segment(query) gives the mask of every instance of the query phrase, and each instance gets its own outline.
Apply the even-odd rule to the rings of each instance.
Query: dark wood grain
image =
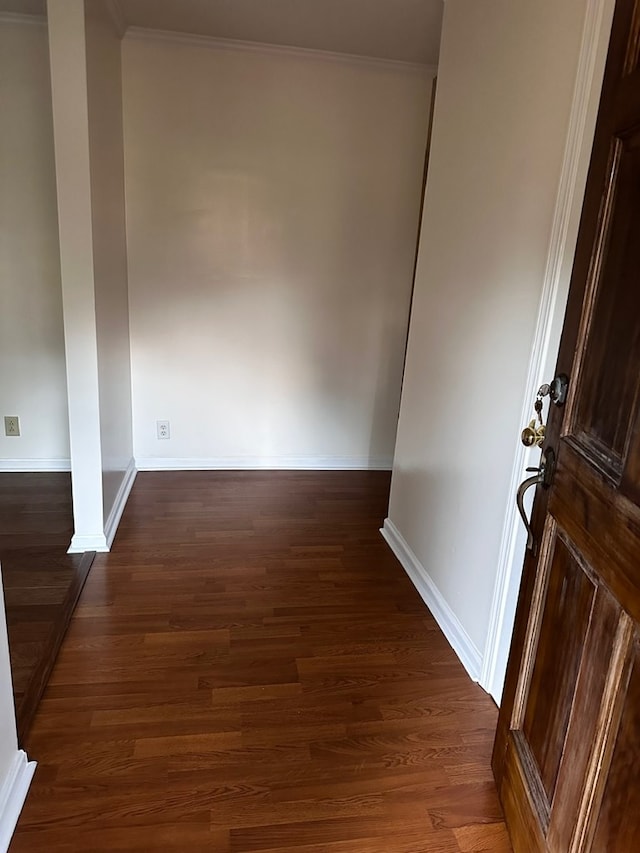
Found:
[[[427,853],[510,849],[489,762],[497,714],[491,699],[469,679],[427,609],[379,534],[388,501],[389,474],[370,472],[190,473],[139,473],[111,553],[97,556],[26,744],[39,766],[11,851],[188,851],[344,853]]]
[[[633,664],[627,698],[616,741],[595,833],[594,849],[623,850],[633,850],[637,845],[640,834],[640,787],[638,783],[638,769],[640,765],[640,650],[636,642]]]
[[[584,444],[586,454],[597,457],[604,472],[618,480],[624,465],[632,417],[635,419],[635,400],[640,380],[637,369],[640,362],[640,336],[638,332],[638,270],[640,266],[640,224],[634,202],[640,183],[640,132],[636,131],[616,141],[611,153],[615,160],[615,203],[612,207],[607,234],[607,257],[603,265],[600,284],[597,292],[590,331],[585,341],[581,380],[582,392],[577,399],[573,432],[577,441]],[[640,84],[640,74],[635,86]]]
[[[584,732],[595,732],[598,727],[598,719],[608,673],[606,667],[582,666],[575,691],[573,706],[580,714],[582,726],[570,726],[564,746],[566,758],[561,764],[556,787],[561,794],[554,803],[556,819],[551,827],[547,840],[551,850],[569,850],[574,826],[580,807],[584,786],[584,781],[589,765],[593,744],[592,738],[585,737]],[[601,586],[596,595],[590,628],[588,632],[583,654],[584,661],[589,661],[596,657],[601,649],[606,648],[615,632],[619,615],[618,602]]]
[[[636,671],[640,610],[640,290],[638,275],[640,259],[640,72],[637,65],[640,42],[640,3],[635,0],[617,0],[567,309],[556,372],[570,377],[567,404],[550,408],[544,451],[553,450],[557,463],[550,488],[539,488],[533,511],[533,526],[539,549],[526,558],[493,758],[493,764],[514,847],[523,853],[567,851],[630,851],[637,848],[638,820],[637,754],[640,741]]]
[[[76,605],[94,559],[95,552],[85,552],[72,561],[73,570],[70,576],[64,597],[57,606],[50,628],[38,655],[33,657],[29,677],[16,708],[16,713],[19,743],[23,743],[34,718],[40,700],[43,694]],[[21,644],[17,643],[19,649]]]
[[[557,539],[548,582],[547,603],[541,623],[537,649],[522,726],[524,735],[539,769],[540,780],[548,801],[552,801],[565,742],[581,659],[581,653],[589,626],[595,588],[563,542]]]
[[[23,742],[31,723],[94,556],[93,552],[73,555],[66,554],[73,532],[70,474],[58,472],[41,473],[0,473],[0,560],[5,600],[13,685],[19,741]]]

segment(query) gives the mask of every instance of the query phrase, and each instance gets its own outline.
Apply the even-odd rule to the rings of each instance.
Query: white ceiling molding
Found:
[[[17,24],[42,26],[46,26],[47,20],[45,16],[8,12],[0,12],[0,24]]]
[[[127,29],[127,25],[125,16],[121,6],[119,0],[104,0],[105,5],[113,24],[120,39],[122,39]]]
[[[265,45],[281,45],[299,48],[427,65],[437,64],[442,16],[442,0],[119,0],[129,26],[161,31],[191,34],[225,40],[244,41]],[[38,2],[38,0],[0,0],[0,7],[3,2]]]
[[[126,39],[149,41],[158,41],[195,46],[208,49],[278,55],[365,66],[391,69],[421,74],[431,78],[437,75],[437,66],[389,59],[334,52],[322,50],[231,39],[130,26],[126,30]]]

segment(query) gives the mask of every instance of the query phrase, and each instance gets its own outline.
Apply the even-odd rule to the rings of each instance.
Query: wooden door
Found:
[[[593,851],[597,853],[632,853],[640,850],[640,66],[640,0],[617,0],[616,9],[557,370],[570,378],[566,404],[551,407],[545,447],[555,451],[557,462],[551,487],[539,486],[532,516],[538,555],[529,554],[525,564],[493,760],[494,770],[515,851]]]

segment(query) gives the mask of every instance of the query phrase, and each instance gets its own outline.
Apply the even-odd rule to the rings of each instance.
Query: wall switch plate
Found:
[[[19,416],[4,416],[5,436],[20,436]]]
[[[157,428],[157,439],[162,440],[170,439],[170,424],[169,420],[159,420],[156,422]]]

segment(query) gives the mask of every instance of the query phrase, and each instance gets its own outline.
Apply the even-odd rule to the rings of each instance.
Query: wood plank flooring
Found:
[[[112,553],[97,556],[26,744],[30,755],[40,763],[10,851],[213,851],[217,853],[464,853],[511,850],[489,765],[497,715],[491,699],[470,680],[378,531],[388,503],[389,475],[376,472],[188,472],[138,474]]]
[[[22,743],[29,728],[92,561],[93,553],[70,555],[66,554],[73,532],[70,474],[62,472],[30,473],[4,473],[0,473],[0,560],[7,618],[13,686],[19,737]]]

